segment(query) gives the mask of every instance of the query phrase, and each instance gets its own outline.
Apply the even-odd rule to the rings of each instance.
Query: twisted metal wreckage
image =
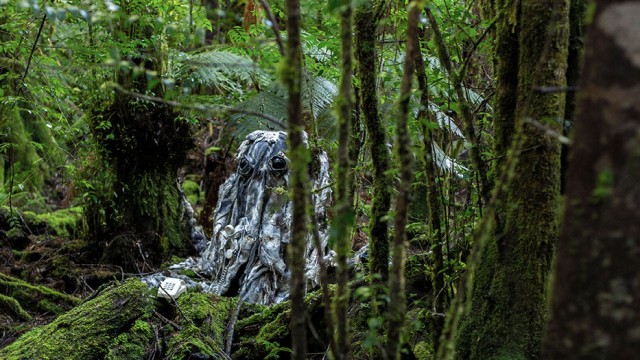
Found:
[[[281,302],[289,297],[290,289],[289,281],[290,271],[286,257],[286,249],[290,239],[290,227],[292,219],[292,205],[288,195],[289,161],[285,155],[286,132],[255,131],[247,136],[238,149],[236,170],[220,188],[213,223],[213,238],[205,245],[200,245],[198,258],[191,258],[170,267],[171,277],[181,279],[187,287],[201,286],[203,291],[222,295],[239,296],[244,302],[269,304]],[[329,185],[329,166],[326,154],[322,151],[314,160],[318,162],[311,180],[314,191],[312,197],[316,219],[326,219],[331,200],[331,189]],[[316,224],[323,254],[317,254],[312,234],[307,235],[305,274],[308,288],[319,285],[320,256],[328,258],[328,225],[325,220]],[[151,287],[158,287],[167,276],[160,274],[155,274],[142,279]],[[187,269],[202,275],[204,280],[197,282],[176,272]],[[192,218],[190,222],[193,239],[204,238]],[[192,212],[190,205],[186,202],[185,207]]]

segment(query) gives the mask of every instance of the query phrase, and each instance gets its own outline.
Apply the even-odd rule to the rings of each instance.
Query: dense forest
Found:
[[[357,0],[198,0],[0,0],[0,359],[633,359],[640,352],[640,201],[640,1],[568,0]]]

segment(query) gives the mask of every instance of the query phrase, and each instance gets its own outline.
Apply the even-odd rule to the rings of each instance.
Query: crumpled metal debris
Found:
[[[188,288],[199,284],[204,291],[222,295],[239,296],[243,301],[265,304],[278,303],[288,298],[290,293],[290,270],[285,256],[290,239],[290,229],[292,218],[292,204],[288,197],[289,177],[289,161],[285,154],[286,144],[286,132],[257,131],[248,135],[237,151],[237,169],[220,188],[213,224],[213,236],[198,259],[193,259],[171,266],[172,270],[188,269],[205,276],[206,280],[199,283],[187,281]],[[305,275],[307,279],[307,288],[319,285],[319,259],[328,255],[328,224],[326,212],[331,203],[331,188],[329,184],[329,166],[326,154],[322,152],[315,156],[316,170],[312,177],[312,200],[315,212],[315,220],[323,253],[317,254],[311,233],[307,235]],[[144,279],[150,285],[157,283],[162,275],[157,278],[151,276]]]

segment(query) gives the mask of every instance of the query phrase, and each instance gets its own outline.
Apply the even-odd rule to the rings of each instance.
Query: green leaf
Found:
[[[205,151],[205,155],[208,155],[212,153],[212,152],[216,152],[221,150],[221,148],[219,147],[208,147]]]

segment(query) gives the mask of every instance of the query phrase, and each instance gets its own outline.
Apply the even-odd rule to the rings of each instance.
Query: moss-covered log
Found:
[[[53,359],[63,357],[67,359],[103,359],[118,342],[118,335],[127,332],[136,325],[136,320],[144,319],[150,315],[153,308],[154,301],[146,285],[136,280],[130,280],[110,291],[104,293],[84,303],[58,318],[50,324],[34,329],[0,351],[0,359]]]

